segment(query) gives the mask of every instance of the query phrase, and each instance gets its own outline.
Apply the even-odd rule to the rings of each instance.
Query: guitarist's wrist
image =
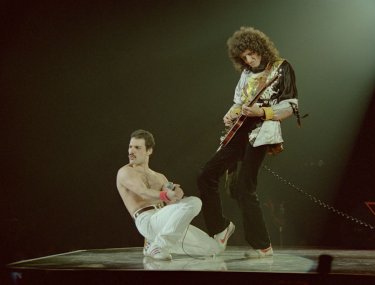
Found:
[[[260,108],[261,112],[261,116],[260,116],[262,120],[265,120],[266,116],[265,110],[262,108]]]
[[[263,109],[263,114],[261,118],[263,120],[272,120],[272,119],[274,115],[274,113],[272,107],[261,107],[262,111]]]

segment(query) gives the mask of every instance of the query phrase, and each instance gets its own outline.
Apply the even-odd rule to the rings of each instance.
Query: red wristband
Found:
[[[159,198],[160,196],[160,200],[162,200],[164,202],[170,202],[170,200],[167,195],[167,191],[160,191]]]

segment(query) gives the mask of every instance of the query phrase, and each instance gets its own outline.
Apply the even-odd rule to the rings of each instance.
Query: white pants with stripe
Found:
[[[135,223],[138,230],[149,242],[157,244],[160,248],[166,248],[170,253],[194,255],[204,255],[209,256],[219,253],[219,248],[217,243],[213,238],[209,237],[207,233],[190,224],[194,217],[198,215],[201,209],[202,203],[198,197],[191,196],[182,199],[176,203],[168,205],[160,209],[150,210],[142,213],[136,218]]]

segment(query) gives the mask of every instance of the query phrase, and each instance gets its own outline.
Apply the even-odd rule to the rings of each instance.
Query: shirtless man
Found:
[[[207,255],[214,255],[222,251],[216,240],[210,237],[204,232],[190,224],[194,217],[198,215],[201,209],[202,204],[200,199],[196,197],[183,197],[184,193],[180,186],[171,182],[162,174],[156,172],[149,168],[149,159],[155,145],[154,137],[150,132],[143,130],[137,130],[132,133],[128,150],[129,156],[129,163],[118,170],[117,177],[117,188],[124,203],[128,211],[133,218],[136,226],[139,232],[146,240],[143,252],[145,256],[160,260],[172,260],[171,253],[179,253]]]

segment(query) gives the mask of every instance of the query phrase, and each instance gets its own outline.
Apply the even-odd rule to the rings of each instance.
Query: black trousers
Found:
[[[197,182],[203,204],[202,209],[208,232],[212,236],[224,230],[229,224],[229,220],[224,217],[223,214],[219,189],[219,181],[228,168],[232,168],[238,161],[242,161],[236,186],[232,194],[237,201],[242,215],[246,241],[255,249],[260,249],[267,248],[270,244],[270,238],[264,220],[259,200],[256,191],[258,173],[266,154],[267,146],[254,147],[249,144],[248,133],[255,128],[255,122],[249,119],[247,119],[229,143],[218,151],[213,156],[203,167],[198,177]]]

